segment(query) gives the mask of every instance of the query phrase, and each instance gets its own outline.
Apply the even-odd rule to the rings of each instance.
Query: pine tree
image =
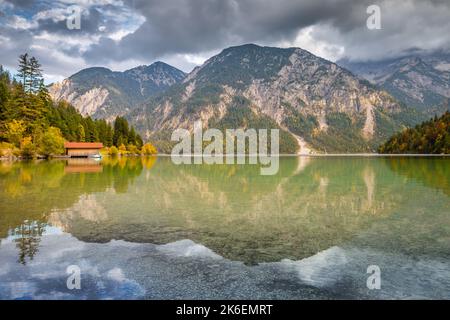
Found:
[[[43,82],[41,66],[35,57],[29,57],[28,53],[19,56],[19,63],[17,76],[21,81],[19,85],[17,85],[14,91],[15,97],[11,106],[12,110],[13,118],[17,118],[26,121],[27,125],[27,133],[31,134],[33,130],[43,125],[44,113],[50,97],[48,96],[43,88]],[[37,96],[33,94],[39,91],[42,89],[41,94]]]
[[[18,60],[19,66],[17,71],[18,71],[17,75],[21,81],[22,84],[25,92],[29,92],[30,90],[29,86],[28,86],[30,83],[29,79],[30,73],[30,65],[28,52],[24,54],[19,56],[19,62]]]
[[[85,134],[85,130],[82,124],[79,124],[78,126],[77,141],[84,142],[85,142],[86,135]]]
[[[106,146],[110,147],[111,146],[113,145],[113,131],[111,127],[111,126],[108,125],[106,132],[105,142]]]
[[[7,109],[8,102],[10,98],[9,85],[10,87],[10,78],[9,73],[4,71],[2,66],[0,64],[0,122],[5,120],[8,112]]]
[[[37,93],[35,92],[41,91],[43,85],[43,81],[41,65],[35,57],[34,56],[30,58],[29,63],[29,84],[30,92]]]
[[[128,144],[131,144],[136,145],[136,134],[134,128],[131,128],[131,129],[128,135]]]
[[[46,103],[49,103],[51,100],[51,98],[48,90],[44,83],[44,79],[40,79],[38,89],[38,95],[41,100]]]
[[[113,144],[117,146],[119,146],[122,144],[127,144],[128,142],[129,129],[128,128],[128,123],[126,119],[118,116],[115,121],[114,123],[114,127]]]

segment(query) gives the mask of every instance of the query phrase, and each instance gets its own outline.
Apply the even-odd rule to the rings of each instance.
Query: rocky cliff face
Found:
[[[219,54],[211,58],[187,76],[182,84],[174,86],[163,95],[149,100],[144,107],[138,108],[129,114],[129,118],[149,137],[178,128],[192,129],[194,121],[202,119],[205,127],[229,128],[248,127],[276,127],[284,130],[287,134],[285,143],[292,143],[291,137],[301,148],[300,153],[312,150],[316,152],[358,152],[373,151],[378,143],[400,128],[404,114],[409,112],[387,93],[376,89],[369,82],[361,80],[348,71],[331,62],[318,57],[304,50],[297,48],[284,49],[251,45],[245,45],[226,49]]]
[[[402,58],[382,61],[378,62],[365,62],[353,63],[345,60],[338,62],[372,83],[387,91],[396,98],[406,104],[417,109],[426,111],[433,107],[441,105],[446,99],[450,97],[450,56],[442,54],[433,54],[435,55],[417,56],[410,56]]]
[[[157,62],[149,66],[141,66],[122,72],[114,72],[106,68],[92,68],[84,69],[59,83],[53,84],[49,89],[51,96],[56,100],[66,100],[76,107],[83,115],[88,115],[98,118],[104,118],[110,120],[114,119],[117,115],[123,115],[132,110],[138,105],[153,95],[163,91],[172,85],[181,82],[185,76],[183,72],[175,68],[161,62]]]

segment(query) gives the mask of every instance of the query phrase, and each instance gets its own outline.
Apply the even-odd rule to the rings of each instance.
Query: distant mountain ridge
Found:
[[[373,62],[352,62],[346,59],[336,62],[339,64],[388,92],[400,101],[419,110],[426,110],[430,108],[442,106],[446,99],[450,98],[450,54],[440,53],[435,54],[421,55],[411,55],[403,57]]]
[[[170,132],[177,127],[191,129],[195,120],[202,120],[206,127],[224,128],[269,127],[283,129],[282,144],[285,148],[284,152],[296,152],[299,145],[301,153],[309,153],[311,149],[320,152],[370,152],[376,150],[377,146],[405,124],[418,121],[414,111],[400,104],[390,95],[335,64],[299,48],[287,48],[261,47],[253,44],[249,44],[225,49],[219,54],[210,58],[201,66],[195,69],[179,84],[172,86],[165,92],[149,99],[147,103],[128,114],[128,117],[146,137],[161,138],[161,132]],[[167,134],[163,138],[169,138]]]
[[[84,69],[64,80],[62,82],[51,85],[49,89],[50,94],[54,100],[65,100],[74,105],[77,110],[84,115],[89,115],[95,118],[103,118],[108,120],[112,120],[117,116],[122,116],[153,95],[163,91],[174,84],[179,83],[183,80],[186,74],[180,70],[162,62],[156,62],[148,66],[139,66],[123,72],[112,71],[108,68],[96,67]]]

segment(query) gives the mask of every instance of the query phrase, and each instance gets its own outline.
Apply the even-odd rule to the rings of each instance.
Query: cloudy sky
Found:
[[[240,0],[39,0],[0,0],[0,63],[10,70],[15,70],[18,54],[29,52],[41,61],[48,82],[60,80],[84,68],[92,66],[105,66],[115,70],[122,70],[160,60],[173,65],[187,72],[225,47],[247,43],[285,47],[298,46],[333,61],[345,57],[355,60],[376,60],[403,55],[411,50],[428,51],[450,49],[450,0]],[[374,3],[381,8],[381,29],[369,30],[366,23],[369,16],[366,9]],[[74,21],[71,17],[73,5],[81,12],[80,29],[69,29],[66,24]]]

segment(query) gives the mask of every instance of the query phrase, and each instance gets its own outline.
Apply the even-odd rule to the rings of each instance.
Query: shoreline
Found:
[[[346,157],[362,157],[372,158],[390,157],[388,158],[397,157],[413,157],[432,158],[441,157],[445,158],[450,157],[450,154],[389,154],[367,153],[349,153],[345,154],[289,154],[267,155],[264,156],[271,157],[277,156],[282,157],[305,157],[318,158],[322,157],[324,158],[331,157],[329,158]],[[50,159],[39,158],[31,159],[23,159],[15,157],[0,157],[0,161],[20,161],[51,160],[59,160],[74,159],[66,156],[56,156]],[[136,158],[151,157],[171,157],[171,154],[157,154],[155,155],[133,155],[117,156],[120,157],[132,157]],[[233,156],[244,157],[259,157],[259,154],[247,155],[248,154],[242,155],[243,154],[238,155],[234,154]],[[178,157],[203,157],[203,155],[198,155],[191,154],[187,155],[178,155]],[[106,157],[112,157],[107,155]]]
[[[450,154],[389,154],[367,153],[343,153],[341,154],[337,153],[329,154],[288,154],[268,155],[265,156],[269,157],[275,156],[286,157],[450,157]],[[199,157],[204,155],[188,154],[190,155],[176,155],[182,157]],[[158,154],[154,156],[170,157],[172,154]],[[234,154],[234,156],[238,156],[242,157],[245,156],[250,156],[246,154],[245,155],[241,154],[238,155]],[[253,154],[252,157],[258,157],[260,154]]]

